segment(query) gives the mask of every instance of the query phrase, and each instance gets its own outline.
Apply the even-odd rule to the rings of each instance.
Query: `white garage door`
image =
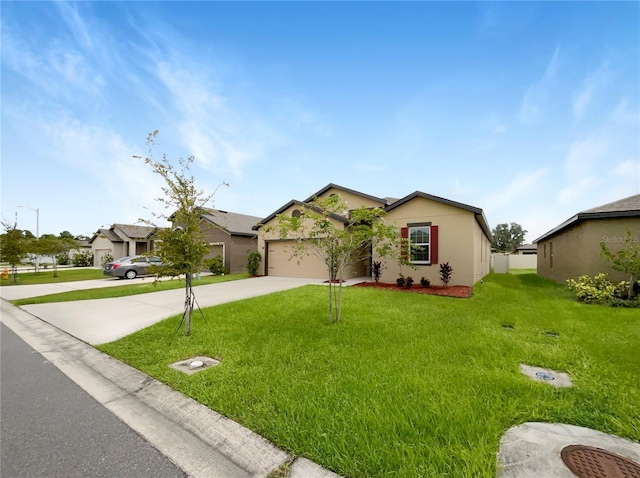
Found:
[[[267,242],[267,275],[272,276],[290,277],[311,278],[318,278],[323,279],[328,278],[328,273],[323,262],[318,259],[314,256],[292,257],[293,249],[292,247],[293,241],[274,241],[272,242]]]

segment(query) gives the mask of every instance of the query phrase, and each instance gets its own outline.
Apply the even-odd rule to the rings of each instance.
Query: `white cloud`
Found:
[[[585,78],[580,87],[574,94],[573,101],[573,108],[574,114],[578,119],[582,118],[594,99],[594,95],[596,95],[601,88],[605,86],[610,76],[607,64],[605,63]]]
[[[522,207],[526,206],[529,207],[525,200],[532,194],[538,192],[545,180],[552,173],[552,168],[546,167],[531,172],[520,174],[513,179],[503,188],[499,186],[500,191],[490,195],[483,200],[484,209],[489,213],[495,212],[507,207],[522,203]]]
[[[568,176],[573,178],[580,177],[591,174],[594,165],[596,165],[605,160],[609,152],[609,147],[606,141],[593,137],[573,143],[570,147],[565,161],[565,169]]]
[[[549,97],[551,90],[554,86],[559,66],[560,48],[556,47],[552,56],[546,67],[544,72],[540,79],[539,79],[527,89],[522,100],[519,113],[519,118],[521,122],[526,123],[533,122],[537,120]]]

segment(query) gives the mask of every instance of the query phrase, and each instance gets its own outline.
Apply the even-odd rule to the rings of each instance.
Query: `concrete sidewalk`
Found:
[[[208,478],[265,477],[276,470],[289,469],[288,478],[334,478],[339,476],[302,457],[294,457],[280,450],[262,437],[142,373],[98,351],[89,345],[30,314],[1,300],[2,322],[9,327],[33,348],[160,451],[190,476]],[[92,316],[91,309],[84,308],[84,317]]]

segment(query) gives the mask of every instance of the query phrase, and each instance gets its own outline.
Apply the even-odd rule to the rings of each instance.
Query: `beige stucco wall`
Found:
[[[341,199],[348,205],[350,210],[359,209],[357,208],[364,207],[370,208],[373,207],[384,207],[383,203],[338,189],[334,188],[331,188],[319,196],[320,200],[330,196],[331,194],[335,194],[340,195]]]
[[[472,285],[490,272],[490,244],[475,218],[472,212],[424,198],[417,197],[411,201],[390,211],[385,220],[399,228],[405,227],[410,223],[430,222],[438,227],[438,263],[449,262],[453,269],[452,278],[449,285]],[[382,259],[384,271],[381,278],[381,282],[394,283],[401,271],[404,276],[412,276],[417,283],[423,277],[429,279],[433,285],[441,285],[439,264],[427,265],[414,265],[415,269],[408,266],[401,266],[389,259]]]
[[[600,243],[605,242],[611,251],[617,251],[623,246],[623,242],[628,227],[636,240],[640,242],[640,218],[621,218],[619,219],[593,219],[582,222],[575,226],[552,237],[543,240],[537,243],[537,271],[542,276],[562,283],[571,278],[576,278],[581,275],[594,276],[598,273],[605,272],[609,274],[611,280],[615,281],[628,280],[627,276],[612,269],[607,260],[600,256]]]
[[[269,262],[273,268],[274,261],[282,261],[283,259],[289,262],[286,267],[286,273],[288,277],[323,278],[328,275],[322,262],[315,257],[299,258],[289,261],[292,254],[292,247],[284,247],[283,239],[281,238],[277,229],[278,220],[275,218],[261,226],[259,231],[257,245],[257,250],[262,254],[262,260],[260,265],[259,274],[265,275],[269,275]],[[293,205],[281,213],[290,217],[294,210],[300,210],[301,206],[297,205]],[[335,227],[344,227],[340,221],[330,218],[330,220]],[[292,234],[287,237],[293,240],[301,236]],[[271,245],[271,252],[272,256],[269,258],[269,245]],[[269,227],[275,228],[269,232]]]
[[[410,223],[430,222],[439,227],[438,252],[439,263],[448,262],[454,268],[450,285],[466,285],[471,286],[490,272],[490,243],[472,212],[425,198],[416,198],[411,201],[390,211],[385,218],[386,222],[400,228]],[[276,231],[265,231],[268,227],[277,225],[277,219],[273,219],[259,230],[258,250],[263,256],[260,274],[271,274],[285,275],[293,277],[312,277],[323,278],[327,277],[326,266],[315,257],[296,258],[292,260],[290,243],[283,242]],[[399,266],[394,259],[373,258],[383,261],[382,282],[394,283],[401,271],[406,276],[412,276],[417,283],[421,277],[427,278],[435,285],[441,285],[439,264],[429,265],[416,265],[414,270],[408,266]],[[340,193],[353,210],[363,205],[369,207],[381,206],[379,203],[333,189],[326,192],[322,197],[334,193]],[[345,272],[345,278],[370,275],[369,264],[362,264]],[[289,215],[301,206],[294,205],[282,213]],[[334,221],[334,225],[342,227],[340,221]],[[283,259],[287,261],[286,265],[282,264]]]

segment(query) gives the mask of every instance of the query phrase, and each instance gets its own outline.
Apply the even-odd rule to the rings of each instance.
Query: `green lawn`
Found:
[[[105,278],[102,269],[83,269],[61,269],[57,271],[58,277],[54,277],[53,269],[42,269],[36,274],[35,272],[21,273],[17,273],[17,281],[15,282],[12,274],[10,274],[8,279],[0,279],[0,286],[28,285],[50,283],[57,283],[74,281],[89,280]]]
[[[120,286],[72,291],[10,301],[15,305],[19,306],[31,304],[37,304],[108,298],[121,297],[182,288],[186,287],[184,279],[172,279],[155,282],[153,277],[149,277],[147,282],[143,283],[130,283],[126,280],[122,280]],[[203,276],[198,280],[193,280],[193,287],[203,285],[249,278],[249,274],[243,273],[244,274],[207,275]]]
[[[499,438],[508,428],[527,421],[560,422],[591,428],[640,441],[640,315],[637,310],[584,305],[575,301],[566,289],[531,274],[489,275],[468,300],[369,289],[345,288],[342,323],[332,324],[326,320],[327,290],[321,286],[312,286],[205,309],[206,323],[195,316],[192,337],[175,337],[171,346],[167,345],[181,317],[177,316],[121,340],[99,348],[252,429],[294,455],[302,455],[347,477],[495,477]],[[519,373],[520,362],[570,373],[575,386],[563,390],[530,380]],[[204,354],[221,359],[222,364],[191,376],[169,369],[168,363]]]

